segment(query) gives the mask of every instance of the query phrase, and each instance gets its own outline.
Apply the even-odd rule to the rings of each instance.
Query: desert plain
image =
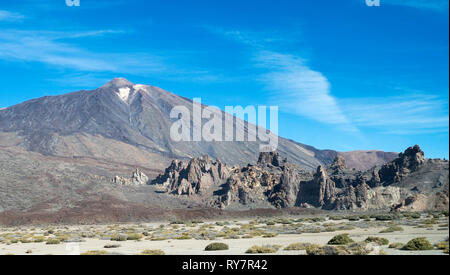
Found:
[[[348,214],[339,215],[297,216],[215,221],[209,220],[173,221],[165,222],[91,225],[57,225],[6,227],[0,227],[0,255],[239,255],[262,254],[289,255],[448,255],[449,218],[447,212],[426,213]],[[209,250],[205,247],[214,243]]]

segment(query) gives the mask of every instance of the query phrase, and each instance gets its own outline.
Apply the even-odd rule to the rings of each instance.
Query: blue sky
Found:
[[[203,103],[223,108],[227,105],[279,105],[279,135],[322,149],[348,150],[373,149],[399,152],[414,144],[420,144],[428,157],[448,157],[449,127],[449,35],[448,1],[382,0],[380,7],[368,7],[364,0],[271,1],[267,0],[195,0],[185,1],[81,0],[81,7],[67,7],[64,0],[0,0],[0,107],[7,107],[35,97],[60,94],[76,90],[97,88],[114,77],[124,77],[135,83],[150,84],[189,98],[201,97]]]

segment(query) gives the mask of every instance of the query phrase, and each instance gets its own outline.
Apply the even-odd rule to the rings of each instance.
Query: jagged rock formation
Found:
[[[192,159],[191,167],[176,160],[156,181],[168,186],[168,191],[179,195],[205,193],[213,186],[217,187],[208,201],[209,205],[221,208],[226,208],[238,205],[245,206],[259,206],[263,205],[279,208],[295,207],[318,208],[329,210],[369,210],[374,209],[419,210],[442,208],[448,207],[448,161],[425,159],[423,151],[417,145],[408,149],[396,159],[389,163],[366,171],[357,171],[347,168],[345,160],[342,156],[337,156],[332,164],[328,166],[319,166],[315,173],[301,170],[298,166],[291,164],[277,152],[261,153],[257,165],[248,165],[242,168],[234,168],[229,170],[220,177],[214,176],[217,172],[213,169],[204,167],[216,167],[203,159]],[[219,182],[224,182],[218,189]]]
[[[320,208],[333,210],[358,209],[363,210],[388,208],[397,203],[406,196],[411,196],[415,197],[419,196],[419,188],[405,188],[420,177],[429,173],[430,168],[436,170],[433,176],[438,176],[436,184],[440,183],[440,187],[446,189],[448,195],[448,167],[441,166],[447,162],[445,161],[426,160],[423,152],[418,145],[409,148],[396,159],[380,167],[376,167],[364,172],[350,170],[346,169],[344,160],[340,158],[336,158],[335,162],[326,169],[319,167],[312,181],[308,182],[301,182],[301,191],[304,186],[312,191],[300,195],[300,204],[312,205]],[[428,186],[427,191],[431,185],[426,182],[421,182],[422,187]],[[434,196],[433,191],[431,194],[421,195],[427,197]],[[435,206],[428,204],[429,208],[435,208]]]
[[[235,169],[234,172],[219,192],[219,196],[213,205],[223,208],[239,203],[243,205],[270,205],[279,208],[294,207],[297,203],[297,198],[299,190],[299,184],[302,179],[311,177],[311,173],[300,170],[297,166],[287,163],[287,159],[281,157],[279,153],[270,152],[260,153],[257,165],[249,165],[241,169]]]
[[[408,148],[405,152],[400,154],[398,158],[391,162],[387,164],[382,166],[378,173],[380,182],[385,182],[383,183],[388,184],[401,181],[402,179],[418,169],[426,160],[423,152],[417,144],[413,147]]]
[[[126,178],[119,176],[115,176],[112,181],[113,183],[122,185],[127,186],[136,186],[148,184],[149,180],[149,178],[142,172],[138,169],[136,169],[132,174],[130,178]]]
[[[217,185],[227,178],[230,170],[231,169],[218,160],[212,160],[208,155],[201,158],[195,158],[188,162],[174,160],[164,173],[158,176],[152,183],[159,185],[166,189],[166,192],[178,195],[188,195],[190,196],[198,194],[203,194],[213,186]]]

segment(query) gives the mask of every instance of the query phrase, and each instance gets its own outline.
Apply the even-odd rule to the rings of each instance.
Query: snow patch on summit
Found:
[[[145,91],[147,89],[148,85],[137,84],[133,86],[133,89],[136,91],[143,90]]]
[[[125,88],[121,88],[117,89],[119,90],[118,96],[123,100],[121,101],[127,102],[129,98],[131,89],[128,87],[123,87]]]

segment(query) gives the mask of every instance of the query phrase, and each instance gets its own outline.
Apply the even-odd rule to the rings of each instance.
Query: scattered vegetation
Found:
[[[180,240],[187,240],[192,239],[192,235],[191,237],[188,233],[183,233],[183,234],[175,239]]]
[[[350,221],[359,221],[360,219],[360,217],[358,216],[349,216],[345,218],[348,219]]]
[[[306,251],[308,255],[367,255],[374,250],[370,247],[364,242],[361,243],[351,243],[350,245],[344,246],[343,245],[339,246],[328,246],[330,245],[325,246],[313,245],[309,247]]]
[[[328,243],[330,245],[346,245],[354,242],[355,241],[351,239],[348,234],[341,234],[332,238]]]
[[[56,245],[61,243],[59,239],[48,239],[46,242],[47,245]]]
[[[117,244],[108,244],[103,247],[106,249],[118,248],[122,246],[118,244]]]
[[[332,220],[339,221],[337,220],[342,220],[345,218],[341,216],[330,216],[329,219]]]
[[[292,250],[296,251],[301,250],[307,250],[313,245],[309,243],[294,243],[289,245],[283,249],[288,251]]]
[[[405,250],[433,250],[434,248],[434,247],[426,238],[420,237],[422,238],[416,238],[409,241],[402,249]]]
[[[387,245],[389,244],[389,240],[385,238],[375,237],[368,237],[365,241],[365,242],[370,243],[372,242],[376,243],[381,246]]]
[[[119,235],[115,235],[111,237],[111,241],[127,241],[128,237],[127,235],[121,234],[117,234]]]
[[[250,254],[267,254],[276,253],[279,249],[281,247],[272,245],[268,245],[266,246],[253,246],[248,249],[245,253]]]
[[[207,245],[205,249],[205,251],[213,251],[224,250],[228,250],[229,248],[229,246],[227,244],[223,243],[212,243],[208,245]]]
[[[436,244],[436,248],[439,250],[443,250],[443,252],[448,254],[449,252],[449,240],[447,237],[446,241],[438,242],[440,243]]]
[[[145,250],[141,252],[141,255],[165,255],[165,252],[161,250]]]
[[[90,256],[97,255],[105,255],[109,252],[101,250],[100,250],[93,250],[83,253],[79,254],[82,255],[86,255]]]
[[[403,213],[403,216],[409,219],[417,219],[421,218],[421,214],[417,212],[407,212]]]
[[[379,233],[385,233],[400,232],[405,230],[402,227],[398,226],[391,226],[385,229],[380,231]]]
[[[396,242],[395,243],[391,243],[389,246],[389,248],[398,249],[400,249],[404,247],[405,245],[404,243]]]
[[[127,239],[125,240],[134,240],[138,241],[143,238],[143,235],[142,234],[132,233],[127,235]]]
[[[279,235],[275,233],[267,233],[265,234],[261,237],[266,238],[273,238]]]
[[[380,221],[387,221],[399,219],[401,217],[400,214],[380,214],[376,215],[372,215],[372,218],[375,218],[375,220]]]

